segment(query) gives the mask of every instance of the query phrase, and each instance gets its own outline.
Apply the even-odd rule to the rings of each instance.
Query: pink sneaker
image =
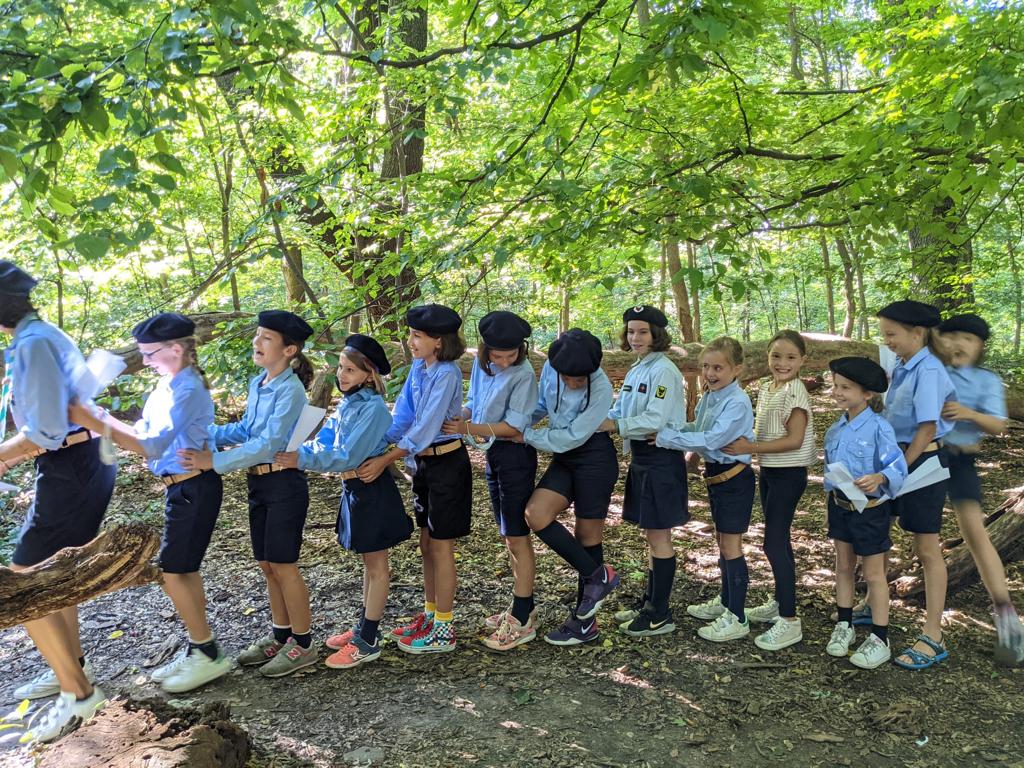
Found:
[[[351,642],[327,658],[325,662],[327,667],[335,669],[344,669],[354,667],[377,659],[380,655],[380,649],[379,642],[371,646],[358,635],[354,635]]]
[[[329,648],[336,651],[345,648],[352,640],[355,634],[355,630],[350,629],[339,634],[333,635],[327,638],[325,645]]]
[[[517,646],[532,641],[536,636],[536,632],[532,622],[533,615],[525,627],[511,614],[507,614],[505,619],[496,631],[481,641],[490,649],[500,651],[507,651]]]
[[[497,630],[501,625],[506,616],[511,616],[511,606],[503,612],[491,615],[485,619],[485,627],[489,630]],[[528,615],[527,626],[536,626],[536,620],[537,608],[535,607]]]

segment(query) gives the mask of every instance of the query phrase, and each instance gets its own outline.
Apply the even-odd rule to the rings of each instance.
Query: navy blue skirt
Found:
[[[410,538],[414,527],[411,519],[406,512],[404,504],[394,479],[389,470],[385,470],[378,479],[368,484],[358,479],[344,480],[337,523],[338,542],[345,548],[360,553],[368,553],[389,549]]]
[[[649,445],[645,440],[630,440],[630,450],[632,457],[626,477],[623,510],[623,519],[637,524],[644,529],[667,529],[685,524],[689,520],[687,479],[684,452]]]

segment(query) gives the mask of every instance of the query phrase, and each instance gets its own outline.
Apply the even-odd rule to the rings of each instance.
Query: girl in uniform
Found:
[[[877,313],[884,344],[899,357],[885,400],[884,416],[892,425],[911,473],[931,457],[937,456],[944,467],[946,460],[942,442],[954,423],[941,414],[946,403],[956,399],[956,393],[943,364],[930,348],[933,341],[932,331],[941,321],[935,306],[908,300],[889,304]],[[914,645],[904,650],[896,659],[896,665],[915,670],[928,668],[949,657],[944,645],[941,621],[945,603],[947,574],[939,537],[948,481],[943,480],[894,499],[893,506],[901,528],[914,535],[914,548],[924,573],[926,597],[926,618],[924,628]]]
[[[854,575],[857,558],[861,558],[864,577],[869,586],[868,599],[873,620],[872,631],[850,659],[852,664],[863,669],[873,669],[888,661],[891,655],[887,634],[888,626],[889,596],[886,575],[886,554],[891,548],[891,497],[898,492],[906,477],[907,465],[890,424],[875,411],[881,409],[879,394],[889,386],[885,373],[879,365],[865,358],[846,357],[829,362],[834,375],[833,399],[845,412],[825,435],[825,464],[841,463],[855,480],[854,485],[870,499],[862,512],[825,476],[825,489],[828,493],[828,533],[836,550],[836,576],[837,622],[825,650],[831,655],[845,658],[855,639],[853,620]]]
[[[204,373],[198,368],[193,320],[176,313],[162,313],[136,325],[132,332],[144,363],[162,375],[160,381],[144,405],[142,417],[134,426],[118,421],[105,411],[96,412],[80,404],[71,408],[72,419],[99,434],[108,429],[117,445],[146,457],[150,469],[166,486],[165,526],[158,563],[165,574],[163,586],[188,632],[187,650],[178,658],[154,671],[150,676],[169,694],[190,691],[229,672],[232,662],[221,650],[207,621],[205,593],[199,571],[213,532],[222,501],[222,480],[217,472],[185,468],[177,450],[205,448],[207,442],[209,425],[213,423],[214,408]]]
[[[574,645],[596,640],[599,635],[595,614],[603,601],[619,583],[619,577],[612,568],[604,564],[602,539],[612,492],[618,477],[618,462],[613,443],[607,432],[598,431],[612,403],[612,386],[601,368],[602,348],[597,338],[582,329],[570,329],[551,344],[540,378],[538,404],[532,418],[533,425],[547,416],[547,427],[528,427],[522,438],[526,444],[553,454],[551,461],[526,506],[526,522],[544,543],[578,572],[577,604],[563,625],[544,637],[552,645]],[[576,519],[574,536],[556,518],[572,504]]]
[[[447,652],[456,648],[456,637],[453,625],[453,605],[456,588],[455,541],[470,533],[472,497],[471,465],[462,439],[442,433],[443,422],[460,417],[462,408],[462,373],[457,361],[466,349],[459,330],[463,319],[453,310],[437,303],[411,308],[405,319],[410,330],[408,342],[414,363],[395,405],[392,424],[386,437],[395,446],[384,454],[367,460],[358,470],[358,478],[368,484],[376,480],[391,463],[403,457],[413,473],[413,493],[424,571],[424,609],[410,624],[393,630],[400,649],[413,654]]]
[[[948,496],[956,514],[959,527],[977,565],[979,572],[992,600],[997,636],[994,656],[999,664],[1012,665],[1024,662],[1024,630],[1009,595],[1004,567],[984,525],[980,480],[974,463],[981,441],[986,434],[997,435],[1005,431],[1007,416],[1004,386],[997,374],[980,366],[990,332],[988,322],[973,313],[949,317],[938,326],[944,346],[952,363],[948,370],[957,393],[957,402],[946,403],[942,416],[955,422],[954,428],[945,436],[949,472]]]
[[[254,556],[266,579],[272,619],[272,629],[236,658],[241,666],[259,666],[263,677],[282,677],[317,662],[317,653],[311,646],[309,590],[297,566],[309,500],[307,481],[302,471],[274,462],[274,454],[284,449],[307,401],[305,393],[312,380],[313,368],[300,350],[314,330],[300,317],[283,309],[259,312],[257,330],[252,343],[254,363],[265,371],[251,380],[243,420],[209,428],[213,447],[238,446],[226,451],[187,449],[178,452],[186,471],[211,469],[220,475],[239,469],[247,469],[250,535]]]
[[[491,649],[505,651],[535,639],[533,586],[535,578],[535,557],[525,518],[525,507],[534,487],[537,464],[536,448],[511,439],[519,437],[529,425],[538,400],[536,375],[528,361],[526,340],[532,332],[530,324],[512,312],[496,311],[483,316],[478,326],[482,343],[473,365],[467,401],[460,419],[444,422],[445,434],[465,434],[470,442],[486,451],[486,474],[494,516],[509,552],[514,578],[512,603],[509,609],[488,618],[485,625],[493,632],[482,641]]]
[[[641,305],[627,309],[623,315],[622,350],[635,353],[639,357],[627,374],[618,398],[601,428],[622,435],[624,451],[632,454],[624,491],[623,519],[636,524],[645,531],[649,552],[649,563],[645,592],[633,610],[621,611],[615,617],[624,633],[639,637],[663,634],[674,631],[675,626],[668,606],[676,569],[676,556],[671,537],[672,528],[684,524],[689,518],[686,468],[683,452],[649,445],[646,437],[664,428],[679,429],[686,423],[684,383],[679,369],[664,353],[670,346],[666,315],[654,307]]]
[[[742,546],[743,534],[749,529],[755,484],[750,454],[728,455],[722,450],[740,437],[753,438],[753,412],[750,399],[736,380],[743,367],[743,350],[739,342],[730,337],[718,337],[705,346],[701,356],[701,370],[706,390],[697,407],[694,422],[685,423],[679,430],[664,428],[650,438],[651,443],[660,447],[699,453],[705,460],[704,474],[720,555],[719,560],[722,582],[721,594],[707,603],[688,606],[687,612],[694,617],[712,621],[697,631],[700,636],[714,642],[725,642],[748,636],[749,628],[744,609],[749,577]]]
[[[791,528],[797,506],[807,486],[808,467],[816,458],[812,411],[809,395],[798,374],[806,358],[806,348],[803,338],[796,331],[782,330],[773,337],[768,346],[768,365],[773,381],[762,386],[758,396],[753,441],[741,438],[723,450],[729,455],[754,454],[759,455],[760,473],[759,492],[765,523],[763,547],[772,569],[775,583],[774,599],[746,611],[749,621],[773,623],[768,631],[755,637],[755,644],[764,650],[777,651],[802,641],[802,625],[796,614],[796,580],[795,561],[791,541]]]
[[[387,449],[386,434],[393,421],[383,397],[384,385],[381,378],[392,371],[384,350],[376,340],[359,333],[347,337],[338,365],[337,385],[343,396],[337,410],[313,439],[303,444],[298,452],[281,452],[274,458],[278,464],[303,470],[339,473],[343,484],[337,524],[338,541],[344,548],[360,553],[364,564],[362,609],[355,628],[327,638],[327,646],[335,651],[325,662],[330,668],[348,668],[374,661],[380,654],[378,627],[386,605],[390,582],[389,549],[410,538],[413,529],[392,474],[386,470],[373,482],[363,483],[354,471],[369,457],[382,455]]]
[[[99,441],[68,415],[68,404],[77,397],[92,397],[92,392],[80,394],[75,387],[87,370],[83,357],[71,339],[58,328],[40,319],[29,298],[37,281],[10,261],[0,261],[0,330],[12,338],[4,353],[5,362],[3,392],[0,402],[0,441],[6,429],[8,406],[13,415],[17,433],[0,444],[0,478],[14,465],[34,458],[35,472],[35,497],[17,539],[10,569],[19,572],[44,561],[65,547],[83,546],[96,536],[113,491],[116,465],[106,465],[100,460]],[[16,697],[34,699],[59,694],[52,706],[40,710],[29,726],[32,737],[42,742],[55,740],[74,717],[89,719],[106,701],[101,689],[93,685],[93,669],[85,659],[80,640],[77,606],[73,606],[25,624],[26,631],[50,668],[15,691]]]

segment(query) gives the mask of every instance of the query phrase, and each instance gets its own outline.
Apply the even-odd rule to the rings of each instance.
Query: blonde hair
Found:
[[[701,353],[701,359],[709,352],[718,352],[724,355],[733,366],[741,366],[744,361],[744,355],[743,348],[739,341],[729,336],[721,336],[714,339],[706,345]]]
[[[378,370],[366,356],[361,352],[353,347],[344,347],[341,354],[359,369],[371,374],[370,378],[363,385],[368,386],[382,396],[386,395],[386,389],[382,378]]]
[[[170,345],[176,344],[181,346],[183,350],[183,357],[187,365],[195,368],[199,374],[206,389],[210,391],[211,387],[205,372],[199,365],[197,349],[198,342],[194,336],[190,336],[177,339],[170,340],[164,343]]]

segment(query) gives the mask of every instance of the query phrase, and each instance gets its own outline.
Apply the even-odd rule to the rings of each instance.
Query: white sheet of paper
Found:
[[[0,492],[20,492],[21,489],[17,486],[4,482],[0,481]]]
[[[844,464],[840,462],[827,464],[824,477],[844,494],[859,512],[863,512],[868,503],[868,498],[854,483],[855,479]]]
[[[949,478],[950,474],[948,468],[942,466],[938,456],[932,456],[912,472],[908,476],[900,490],[896,495],[898,497]]]
[[[326,409],[313,406],[307,404],[300,415],[286,449],[289,452],[297,451],[300,445],[310,436],[313,431],[320,423],[326,413]]]
[[[83,399],[92,399],[109,386],[126,367],[126,363],[121,357],[106,350],[99,349],[92,352],[86,362],[87,370],[83,372],[76,386],[76,390]]]

